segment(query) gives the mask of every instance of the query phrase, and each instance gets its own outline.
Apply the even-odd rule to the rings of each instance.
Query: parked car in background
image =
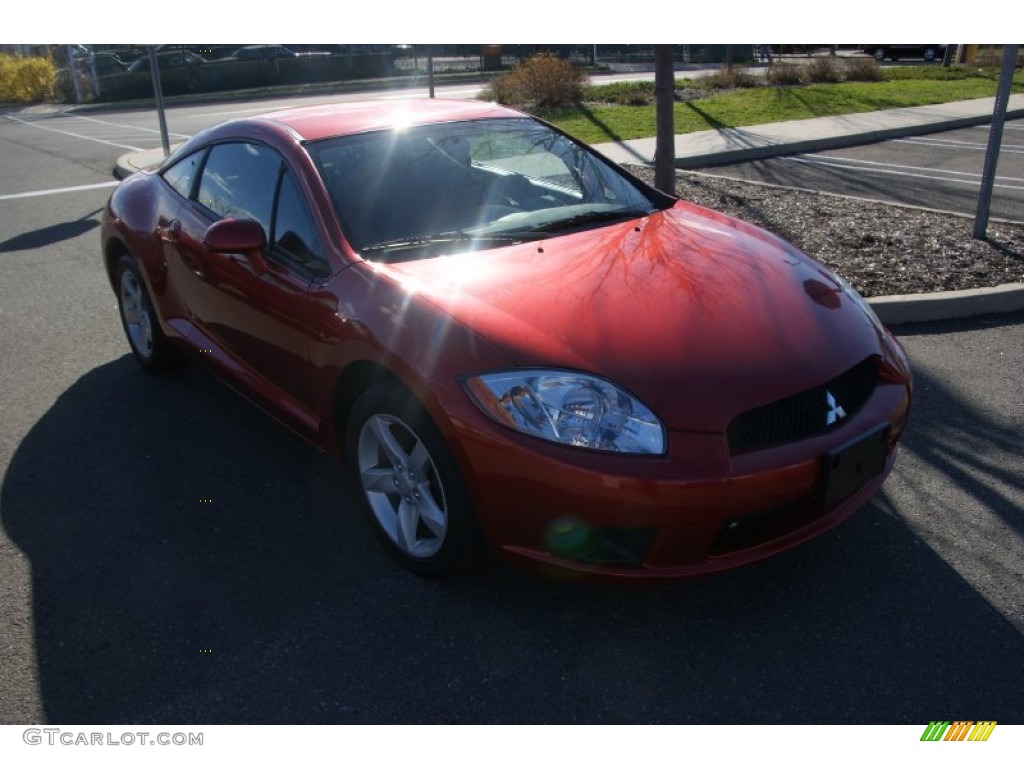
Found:
[[[584,145],[537,119],[491,103],[422,99],[316,105],[236,120],[195,134],[157,169],[128,177],[113,193],[102,217],[102,256],[131,352],[144,369],[157,373],[188,352],[291,429],[322,449],[341,455],[363,511],[384,547],[402,566],[429,576],[468,568],[485,549],[534,566],[610,580],[680,579],[742,566],[804,542],[836,526],[868,501],[891,470],[910,407],[911,373],[902,347],[849,285],[821,264],[766,231],[652,189]]]
[[[314,57],[324,57],[332,55],[330,50],[306,50],[296,51],[286,46],[280,45],[265,44],[263,45],[250,45],[241,47],[234,51],[226,60],[241,61],[273,61]]]
[[[244,46],[234,51],[228,59],[240,61],[264,61],[282,59],[291,59],[299,57],[296,53],[282,45],[251,45]]]
[[[202,83],[202,68],[206,60],[194,53],[184,50],[167,50],[157,52],[156,56],[162,84],[165,89],[195,88]],[[129,73],[141,74],[150,72],[150,59],[148,55],[144,55],[131,64],[128,69]]]
[[[926,61],[930,62],[941,59],[945,53],[946,45],[866,45],[861,49],[866,53],[871,54],[879,61],[887,59],[894,61],[909,58],[922,58]]]
[[[185,68],[199,68],[206,62],[203,58],[192,52],[181,50],[170,50],[168,51],[158,51],[157,56],[157,63],[160,71]],[[149,65],[149,55],[143,55],[130,65],[129,71],[136,72],[146,69]]]
[[[78,66],[91,74],[101,78],[123,73],[128,70],[128,65],[117,55],[113,53],[99,52],[76,59]]]

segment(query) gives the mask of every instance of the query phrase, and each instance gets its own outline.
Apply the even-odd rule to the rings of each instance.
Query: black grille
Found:
[[[846,423],[869,399],[877,383],[878,373],[877,364],[869,358],[832,380],[812,389],[743,413],[734,418],[728,427],[727,434],[730,452],[734,454],[748,452],[825,433]],[[828,424],[829,413],[836,410],[827,397],[830,393],[836,407],[841,407],[845,415]]]

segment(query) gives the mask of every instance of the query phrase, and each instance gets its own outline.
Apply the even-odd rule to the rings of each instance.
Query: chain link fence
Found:
[[[164,45],[156,48],[162,88],[166,95],[225,92],[283,86],[302,86],[369,79],[425,76],[430,66],[436,76],[475,75],[485,79],[539,53],[553,53],[580,67],[609,67],[622,71],[654,69],[654,45],[307,45],[217,45]],[[152,97],[153,91],[148,49],[138,45],[50,45],[46,46],[4,46],[18,55],[48,57],[57,67],[60,96],[71,102],[110,101]],[[672,56],[678,64],[699,64],[730,61],[742,64],[755,58],[757,45],[676,45]]]

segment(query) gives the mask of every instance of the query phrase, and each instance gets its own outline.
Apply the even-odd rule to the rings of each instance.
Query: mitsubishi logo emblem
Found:
[[[826,425],[829,426],[846,417],[846,413],[842,406],[837,403],[835,398],[832,393],[826,390],[826,403],[828,409],[826,415]]]

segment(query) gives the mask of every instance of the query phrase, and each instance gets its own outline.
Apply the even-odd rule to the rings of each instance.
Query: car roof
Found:
[[[266,113],[255,117],[285,126],[302,140],[311,141],[333,137],[406,126],[503,117],[525,117],[522,113],[497,104],[471,100],[431,99],[422,98],[347,102],[292,108]]]

